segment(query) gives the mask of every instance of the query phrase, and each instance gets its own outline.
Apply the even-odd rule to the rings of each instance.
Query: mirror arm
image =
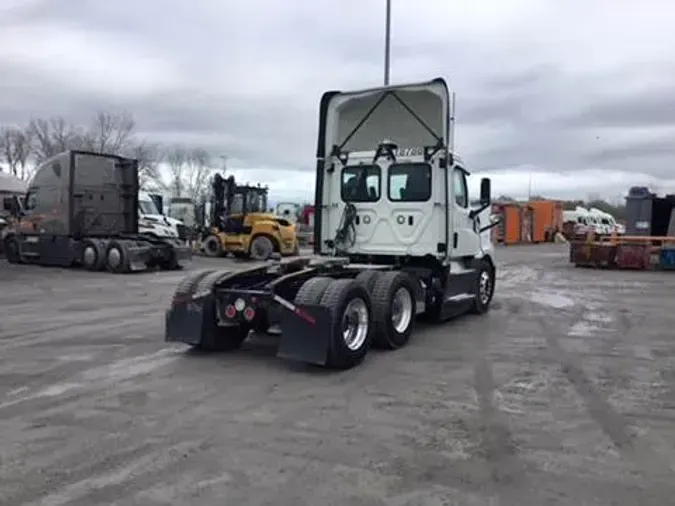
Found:
[[[469,213],[469,219],[473,219],[491,205],[490,203],[485,203],[480,205],[480,207],[476,209],[472,209]]]

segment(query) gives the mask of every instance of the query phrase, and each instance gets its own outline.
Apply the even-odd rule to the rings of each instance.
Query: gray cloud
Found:
[[[318,103],[323,90],[375,86],[382,80],[382,3],[346,0],[340,9],[327,0],[318,0],[310,4],[256,1],[237,3],[206,0],[191,4],[171,0],[117,1],[28,1],[0,14],[0,123],[24,123],[32,116],[62,115],[76,122],[84,122],[98,109],[127,109],[135,114],[140,134],[152,140],[200,145],[217,154],[227,154],[237,167],[285,170],[312,170]],[[675,155],[666,140],[675,130],[675,64],[652,62],[655,48],[675,47],[675,36],[646,20],[634,20],[630,36],[584,4],[572,2],[560,7],[516,0],[506,10],[501,3],[485,1],[481,12],[469,5],[453,6],[439,0],[419,0],[413,5],[394,1],[392,78],[396,81],[415,81],[444,74],[457,94],[457,147],[475,169],[495,171],[533,165],[543,171],[566,173],[594,169],[629,171],[636,166],[649,175],[667,177]],[[644,55],[629,41],[643,29]],[[660,5],[659,19],[673,20],[673,11]],[[629,7],[616,6],[616,16],[631,19]],[[582,19],[574,9],[583,9],[583,23],[566,24],[564,18]],[[671,56],[660,51],[665,62]]]

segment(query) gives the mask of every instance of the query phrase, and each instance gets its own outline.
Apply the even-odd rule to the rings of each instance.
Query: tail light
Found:
[[[249,306],[250,307],[246,307],[243,313],[243,316],[245,320],[250,322],[254,319],[255,315],[256,314],[254,309],[253,308]]]
[[[234,306],[230,304],[230,305],[227,306],[225,310],[225,316],[230,319],[234,318],[236,314],[236,310]]]

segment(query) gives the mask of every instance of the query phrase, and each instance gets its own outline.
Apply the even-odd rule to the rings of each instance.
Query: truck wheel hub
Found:
[[[121,255],[120,251],[116,248],[114,248],[109,251],[108,256],[108,262],[110,266],[114,268],[118,267],[121,263]]]
[[[402,333],[406,331],[412,319],[412,298],[410,293],[406,288],[400,287],[395,293],[392,302],[392,324],[397,333]]]
[[[350,301],[343,314],[342,323],[342,332],[344,341],[346,345],[350,350],[355,351],[361,348],[367,337],[369,328],[369,319],[368,310],[365,302],[361,298]]]

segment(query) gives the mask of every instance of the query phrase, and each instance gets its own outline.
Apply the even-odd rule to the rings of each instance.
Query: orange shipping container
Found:
[[[538,243],[541,242],[552,242],[558,232],[561,232],[563,227],[563,205],[561,201],[547,200],[535,200],[528,202],[528,206],[533,210],[532,242]]]
[[[499,203],[493,204],[493,214],[500,215],[500,224],[494,228],[493,241],[496,243],[502,243],[506,245],[517,244],[526,240],[527,234],[523,234],[523,209],[521,205],[517,203],[507,202],[509,203]]]

